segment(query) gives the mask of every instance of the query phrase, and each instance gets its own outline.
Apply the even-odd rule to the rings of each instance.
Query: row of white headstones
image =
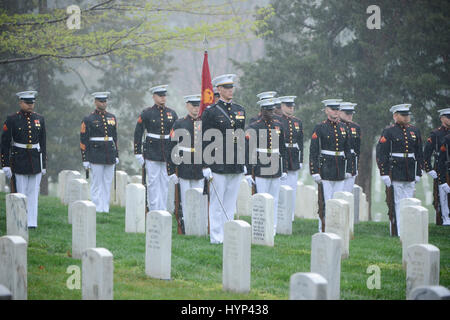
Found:
[[[313,235],[311,247],[311,270],[307,273],[297,273],[291,276],[290,299],[340,299],[340,260],[349,258],[349,241],[353,238],[355,215],[353,194],[346,192],[338,192],[326,204],[326,232]],[[71,171],[67,171],[66,177],[59,180],[66,185],[60,188],[61,202],[68,204],[68,219],[72,226],[72,258],[82,259],[83,279],[82,299],[113,299],[113,255],[105,248],[96,248],[96,214],[95,205],[89,201],[88,182],[82,179]],[[224,229],[223,262],[223,290],[245,293],[250,291],[251,244],[259,245],[274,246],[273,221],[273,211],[274,201],[271,195],[262,193],[250,196],[251,225],[241,219],[227,222]],[[414,289],[418,288],[423,291],[422,286],[432,286],[433,291],[444,292],[442,287],[434,288],[439,285],[439,249],[428,243],[428,210],[420,206],[420,199],[404,199],[401,206],[403,265],[406,270],[407,287],[406,294],[407,298],[415,298]],[[171,279],[172,215],[165,211],[153,211],[145,216],[145,187],[139,183],[131,183],[125,185],[126,205],[125,232],[146,233],[145,271],[148,276],[159,279]],[[0,283],[10,289],[15,299],[27,299],[26,265],[26,249],[28,238],[28,232],[26,214],[26,197],[21,194],[10,194],[6,196],[7,218],[7,236],[0,238]],[[184,219],[187,234],[203,236],[208,234],[207,196],[202,194],[202,189],[192,189],[187,191]],[[291,210],[293,191],[289,186],[283,186],[280,190],[278,213],[277,233],[292,234]]]

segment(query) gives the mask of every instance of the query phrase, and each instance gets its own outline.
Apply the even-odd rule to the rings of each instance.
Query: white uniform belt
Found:
[[[266,153],[279,153],[279,149],[269,149],[257,148],[256,150],[257,152]]]
[[[113,138],[111,137],[92,137],[88,139],[91,141],[113,141]]]
[[[13,146],[20,148],[27,149],[40,149],[40,145],[39,143],[35,144],[25,144],[14,142],[13,141]]]
[[[321,154],[329,155],[334,156],[343,156],[345,155],[344,151],[335,151],[325,150],[321,150]]]
[[[170,137],[170,135],[160,135],[151,133],[147,133],[147,137],[149,137],[159,139],[169,139]]]
[[[195,148],[191,148],[187,147],[178,146],[178,149],[185,152],[195,152]]]
[[[288,148],[295,148],[299,149],[298,143],[290,144],[292,143],[285,143],[285,146]]]
[[[415,154],[413,153],[392,153],[391,155],[392,157],[409,158],[414,158],[415,160]]]

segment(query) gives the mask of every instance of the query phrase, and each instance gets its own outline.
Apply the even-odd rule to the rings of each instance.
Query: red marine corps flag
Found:
[[[202,71],[201,97],[200,108],[199,113],[199,117],[201,117],[202,113],[207,106],[211,105],[214,101],[214,95],[208,61],[208,54],[206,50],[205,49]]]

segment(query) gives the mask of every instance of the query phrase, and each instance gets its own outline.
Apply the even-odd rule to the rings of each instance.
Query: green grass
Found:
[[[114,299],[288,299],[289,291],[289,278],[295,272],[310,272],[311,236],[317,232],[317,221],[313,220],[296,219],[293,225],[293,232],[292,236],[276,235],[274,248],[252,245],[251,270],[251,290],[249,294],[236,294],[222,291],[222,245],[210,245],[208,237],[181,236],[176,233],[176,224],[174,219],[172,242],[172,280],[168,281],[152,279],[145,275],[145,234],[129,234],[124,232],[125,209],[113,205],[110,214],[98,214],[97,219],[97,247],[104,247],[111,251],[114,257]],[[363,222],[355,226],[355,237],[350,243],[350,257],[341,262],[341,299],[405,299],[405,272],[402,268],[401,259],[402,254],[400,239],[389,237],[387,222]],[[39,197],[39,228],[29,232],[28,261],[28,299],[81,299],[81,290],[68,290],[66,283],[70,275],[66,271],[69,266],[74,265],[81,266],[81,260],[71,258],[71,226],[67,221],[67,208],[56,197]],[[429,224],[429,243],[440,248],[440,285],[450,287],[450,227],[439,227]],[[381,271],[381,289],[368,290],[366,283],[370,275],[365,272],[370,265],[378,265]],[[5,216],[5,194],[0,192],[0,236],[6,235]],[[250,217],[240,217],[244,220],[250,223]]]

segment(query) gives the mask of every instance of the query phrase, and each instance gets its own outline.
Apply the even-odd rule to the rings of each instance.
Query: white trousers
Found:
[[[326,180],[322,180],[325,205],[327,200],[332,199],[335,192],[344,191],[345,180],[334,181]],[[319,217],[318,221],[319,221],[318,227],[319,225],[319,232],[322,232],[322,223]]]
[[[210,194],[210,204],[209,208],[210,222],[210,242],[215,244],[219,243],[223,243],[223,237],[224,223],[230,220],[234,220],[234,216],[236,211],[236,205],[240,183],[243,177],[243,173],[235,174],[219,174],[213,172],[209,190]]]
[[[439,186],[439,193],[441,208],[442,219],[443,225],[450,225],[449,211],[448,202],[448,198],[447,194],[441,186]]]
[[[352,176],[352,177],[344,179],[344,187],[342,191],[344,191],[348,192],[353,193],[353,187],[355,182],[356,176]]]
[[[273,196],[274,200],[274,210],[273,214],[274,230],[274,236],[276,233],[278,204],[279,192],[281,183],[280,182],[280,178],[269,178],[255,177],[256,188],[258,193],[267,193]]]
[[[292,221],[294,221],[295,210],[296,198],[296,194],[298,178],[298,174],[299,170],[295,170],[297,171],[289,171],[287,172],[287,176],[285,181],[281,181],[281,185],[286,185],[292,188],[293,189],[292,208]]]
[[[15,174],[17,192],[23,194],[27,197],[27,221],[28,227],[37,227],[38,213],[38,199],[40,187],[41,177],[42,179],[42,173],[31,175],[27,175]]]
[[[394,197],[395,209],[397,225],[397,234],[400,235],[400,231],[401,227],[400,222],[400,203],[401,199],[407,198],[411,198],[414,196],[415,186],[415,181],[409,182],[407,182],[393,181],[392,184],[394,188]]]
[[[149,211],[156,210],[167,210],[168,183],[168,179],[167,168],[166,162],[161,161],[157,161],[145,160],[146,171],[147,179],[147,199]]]
[[[96,206],[96,212],[109,212],[109,207],[111,192],[111,187],[114,176],[114,164],[109,165],[99,164],[92,164],[91,162],[92,179],[90,188],[92,201]]]
[[[181,204],[185,203],[186,194],[187,190],[194,188],[201,188],[203,191],[204,185],[204,179],[195,180],[193,179],[187,179],[179,178],[180,187],[181,199]]]

